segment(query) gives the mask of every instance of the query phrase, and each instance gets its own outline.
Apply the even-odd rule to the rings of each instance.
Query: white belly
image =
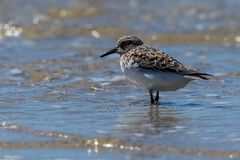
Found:
[[[128,79],[138,84],[142,85],[148,89],[151,89],[155,91],[174,91],[184,87],[189,82],[194,79],[185,77],[182,75],[173,73],[157,71],[158,72],[150,71],[140,71],[136,69],[123,69],[123,71]]]

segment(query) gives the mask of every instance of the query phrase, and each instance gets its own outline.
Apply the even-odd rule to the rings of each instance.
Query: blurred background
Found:
[[[188,0],[129,0],[100,0],[1,0],[0,5],[0,146],[0,159],[101,159],[217,159],[240,158],[239,100],[240,92],[239,86],[240,66],[240,1],[232,0],[204,0],[200,1]],[[115,46],[116,40],[120,37],[129,34],[133,34],[138,36],[145,42],[168,53],[186,65],[195,69],[215,75],[212,81],[196,81],[176,92],[160,92],[161,100],[160,106],[150,106],[146,90],[140,86],[136,86],[127,81],[120,69],[118,54],[101,60],[99,56]]]

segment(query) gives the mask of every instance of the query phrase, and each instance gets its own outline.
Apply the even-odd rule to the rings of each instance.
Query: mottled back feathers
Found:
[[[140,70],[146,70],[168,72],[185,75],[194,78],[208,79],[204,76],[211,76],[208,74],[204,73],[200,73],[186,67],[181,63],[167,54],[163,52],[153,48],[145,44],[143,44],[134,49],[129,50],[126,54],[122,55],[123,65],[122,67],[126,68],[130,68],[133,67]]]

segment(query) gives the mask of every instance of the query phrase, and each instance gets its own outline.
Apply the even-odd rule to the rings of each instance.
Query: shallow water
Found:
[[[240,158],[240,126],[239,118],[240,113],[239,98],[240,56],[239,52],[240,40],[239,1],[206,1],[196,2],[191,0],[183,1],[152,1],[147,3],[143,1],[104,1],[98,2],[86,0],[80,1],[75,0],[67,1],[50,1],[3,0],[0,6],[0,71],[1,75],[0,80],[0,159],[8,160],[29,159],[184,159],[217,159]],[[216,76],[210,81],[195,81],[179,91],[160,93],[161,106],[149,106],[149,98],[146,90],[127,81],[120,69],[118,55],[100,60],[100,55],[112,47],[118,37],[129,33],[138,35],[146,42],[157,48],[162,49],[188,66]]]

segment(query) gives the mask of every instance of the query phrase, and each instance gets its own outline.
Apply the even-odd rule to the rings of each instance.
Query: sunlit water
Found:
[[[150,2],[126,1],[127,6],[119,1],[103,1],[99,2],[91,1],[23,1],[1,1],[0,22],[0,87],[0,159],[115,159],[217,159],[240,158],[240,115],[239,96],[240,58],[239,49],[240,45],[239,18],[239,2],[233,1],[203,1],[199,2],[191,1],[162,2],[157,4]],[[160,105],[154,106],[149,105],[149,97],[146,90],[127,81],[120,69],[118,55],[102,59],[98,57],[116,44],[117,37],[129,33],[138,35],[153,46],[162,49],[188,66],[216,76],[210,81],[201,80],[192,82],[185,88],[175,92],[160,92]],[[129,13],[127,20],[125,12]]]

